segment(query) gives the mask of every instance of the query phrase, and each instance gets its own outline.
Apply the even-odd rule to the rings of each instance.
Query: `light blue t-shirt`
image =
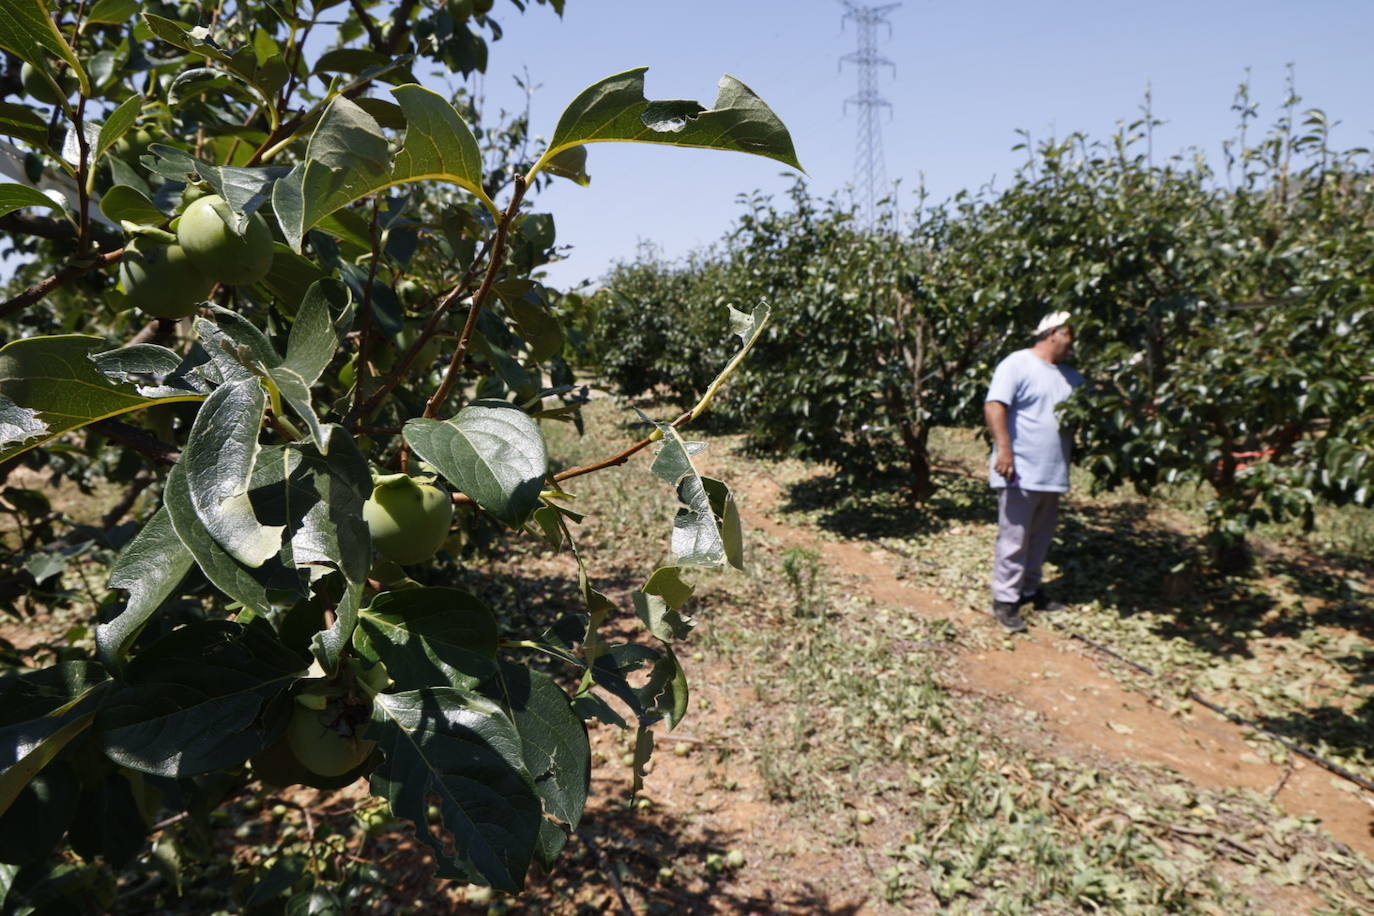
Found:
[[[1008,406],[1007,417],[1017,478],[1015,485],[1024,490],[1061,493],[1069,491],[1069,465],[1072,437],[1060,431],[1055,410],[1084,380],[1082,375],[1069,365],[1047,363],[1027,348],[1008,355],[996,366],[985,401],[1000,401]],[[995,446],[989,460],[989,482],[993,488],[1005,488],[1008,482],[993,470]]]

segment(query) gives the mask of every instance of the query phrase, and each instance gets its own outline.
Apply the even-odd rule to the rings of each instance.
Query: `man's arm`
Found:
[[[1001,401],[989,400],[984,404],[985,421],[993,441],[995,450],[993,468],[996,472],[1010,483],[1014,481],[1015,471],[1013,454],[1007,419],[1007,405]]]

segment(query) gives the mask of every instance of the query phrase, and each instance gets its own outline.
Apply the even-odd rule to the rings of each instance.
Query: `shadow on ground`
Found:
[[[1061,514],[1051,558],[1062,574],[1052,585],[1056,596],[1076,605],[1094,602],[1125,617],[1150,614],[1150,630],[1163,640],[1182,640],[1222,660],[1254,658],[1253,640],[1277,638],[1319,642],[1335,631],[1374,641],[1374,619],[1367,590],[1371,575],[1367,560],[1338,553],[1302,554],[1256,543],[1257,571],[1245,576],[1221,575],[1207,567],[1197,534],[1165,527],[1152,520],[1146,500],[1098,500],[1080,496]],[[968,537],[970,524],[984,528],[990,552],[997,498],[981,476],[948,471],[935,474],[938,491],[924,506],[912,507],[901,488],[901,477],[878,477],[859,484],[835,477],[812,478],[790,486],[783,509],[812,514],[822,528],[852,539],[937,537],[943,533]],[[1374,699],[1350,710],[1322,705],[1256,720],[1276,733],[1310,746],[1325,745],[1355,759],[1374,759]],[[1357,645],[1348,650],[1321,644],[1323,658],[1350,673],[1353,687],[1374,684],[1374,653]]]
[[[855,914],[858,907],[836,903],[820,892],[776,893],[769,889],[753,894],[735,888],[727,854],[739,840],[727,834],[695,828],[690,839],[685,836],[680,823],[657,812],[648,815],[620,807],[611,799],[606,807],[590,812],[552,873],[533,876],[526,896],[578,900],[576,914],[590,916],[644,914],[682,914],[686,916],[707,916],[711,914]]]

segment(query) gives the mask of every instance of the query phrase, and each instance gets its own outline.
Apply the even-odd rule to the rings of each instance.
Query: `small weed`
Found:
[[[794,547],[784,550],[782,557],[782,569],[792,600],[792,613],[795,618],[812,618],[820,615],[824,602],[820,580],[821,556],[818,551],[806,548]]]

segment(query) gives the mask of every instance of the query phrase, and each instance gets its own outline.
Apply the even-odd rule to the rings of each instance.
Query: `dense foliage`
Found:
[[[5,913],[79,899],[96,912],[112,906],[112,876],[155,843],[160,868],[207,855],[210,813],[249,781],[330,788],[368,777],[371,791],[432,850],[440,875],[517,891],[532,864],[551,865],[580,818],[590,782],[586,718],[636,729],[636,768],[648,761],[655,723],[677,724],[687,712],[687,680],[672,645],[689,633],[690,569],[742,564],[738,517],[726,484],[700,475],[678,428],[705,405],[628,447],[602,434],[606,461],[551,473],[540,424],[575,419],[586,392],[574,385],[553,294],[532,275],[555,254],[554,218],[530,210],[525,198],[554,176],[587,184],[585,140],[650,142],[755,153],[798,167],[786,128],[747,86],[724,76],[714,106],[645,98],[643,69],[611,76],[578,93],[540,149],[522,116],[485,130],[471,97],[447,98],[417,83],[411,68],[483,71],[496,25],[487,2],[363,4],[171,4],[110,0],[78,5],[6,0],[0,30],[6,63],[0,130],[7,138],[0,208],[9,249],[26,260],[0,306],[0,469],[15,480],[0,493],[8,520],[4,607],[18,616],[71,621],[61,640],[0,644],[0,893]],[[645,638],[615,643],[601,629],[615,606],[597,590],[573,538],[578,519],[561,482],[616,465],[656,443],[653,471],[676,509],[671,564],[652,572],[633,598]],[[460,562],[470,582],[483,563],[464,548],[498,525],[575,555],[583,606],[542,624],[452,586]],[[270,871],[229,881],[236,906],[332,907],[330,862],[286,854]],[[730,315],[743,355],[768,319],[762,308]],[[84,496],[99,517],[74,518],[70,503]]]
[[[705,358],[710,348],[693,344],[716,302],[767,298],[789,319],[770,330],[721,413],[748,419],[754,447],[826,461],[855,479],[887,466],[905,478],[916,499],[931,493],[926,440],[931,425],[980,426],[984,387],[997,360],[1029,340],[1029,331],[1044,313],[1068,309],[1080,336],[1078,362],[1093,384],[1066,411],[1080,433],[1079,457],[1104,488],[1129,483],[1144,493],[1165,482],[1208,487],[1212,554],[1225,568],[1245,563],[1244,533],[1263,521],[1311,517],[1315,503],[1374,500],[1370,391],[1374,370],[1374,296],[1368,270],[1373,215],[1365,150],[1334,151],[1325,114],[1312,109],[1296,124],[1297,97],[1290,98],[1276,127],[1256,144],[1246,143],[1255,114],[1242,89],[1237,106],[1243,123],[1221,175],[1199,154],[1155,164],[1144,151],[1155,123],[1148,117],[1100,143],[1079,135],[1026,147],[1029,159],[1004,191],[986,189],[918,210],[904,226],[891,221],[865,231],[837,201],[818,202],[797,186],[786,206],[755,196],[715,254],[676,265],[645,259],[620,265],[607,276],[595,332],[605,341],[625,341],[602,366],[629,394],[660,383],[689,401],[703,385],[692,373],[662,378],[661,347]]]

